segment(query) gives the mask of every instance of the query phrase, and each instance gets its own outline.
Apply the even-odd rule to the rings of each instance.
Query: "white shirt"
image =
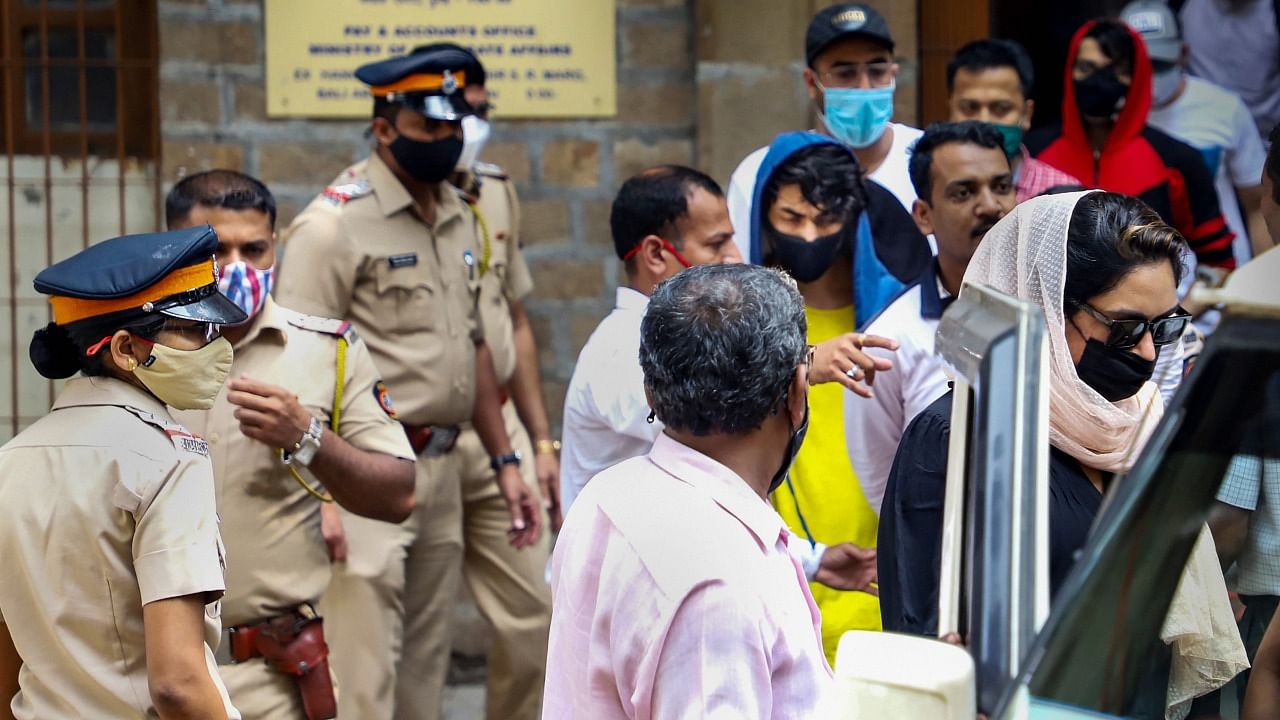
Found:
[[[747,156],[735,170],[731,178],[727,198],[730,216],[735,232],[735,240],[744,259],[750,259],[750,234],[753,198],[759,170],[769,149],[767,144]],[[878,168],[868,177],[892,191],[909,214],[917,195],[910,181],[908,169],[909,149],[922,134],[921,130],[902,124],[890,122],[888,126],[892,132],[893,140],[890,150]]]
[[[1238,263],[1242,264],[1252,257],[1248,228],[1237,203],[1236,188],[1259,186],[1266,157],[1266,151],[1248,109],[1238,95],[1203,79],[1187,76],[1184,90],[1177,100],[1162,108],[1152,108],[1148,117],[1149,124],[1200,150],[1215,179],[1215,189],[1218,195],[1223,216],[1235,236],[1233,251]]]
[[[900,439],[915,416],[948,391],[948,378],[942,358],[935,353],[935,336],[943,308],[943,299],[950,296],[937,280],[936,265],[931,265],[926,277],[903,292],[868,325],[866,333],[892,338],[899,342],[898,352],[890,352],[872,348],[869,353],[890,359],[894,365],[892,371],[876,374],[873,389],[874,397],[869,399],[850,394],[844,404],[847,445],[851,461],[868,502],[878,514]]]
[[[644,394],[643,374],[639,362],[640,329],[649,298],[632,288],[618,287],[615,308],[596,328],[581,351],[566,394],[562,427],[561,470],[561,500],[566,517],[578,493],[594,475],[622,461],[647,453],[664,427],[659,422],[647,423],[650,409]]]

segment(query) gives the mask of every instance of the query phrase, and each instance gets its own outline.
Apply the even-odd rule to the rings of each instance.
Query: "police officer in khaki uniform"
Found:
[[[171,418],[165,405],[182,408],[210,407],[233,362],[231,345],[217,334],[217,324],[242,322],[245,314],[216,291],[214,232],[206,227],[175,232],[121,237],[99,243],[39,273],[34,288],[50,297],[55,322],[36,332],[29,351],[33,363],[43,376],[61,380],[82,371],[86,377],[70,379],[47,415],[0,448],[0,553],[4,572],[0,600],[0,715],[22,719],[161,717],[239,718],[218,676],[211,647],[217,643],[224,568],[207,444]]]
[[[503,404],[504,422],[513,446],[526,461],[520,465],[527,484],[537,484],[553,526],[558,527],[558,461],[543,403],[536,342],[522,302],[534,287],[518,241],[519,207],[514,184],[499,167],[476,160],[489,134],[489,103],[483,66],[473,54],[455,45],[440,44],[426,48],[457,48],[473,59],[466,71],[465,97],[476,113],[464,119],[464,150],[453,183],[464,191],[482,227],[480,312],[499,383],[510,391]],[[504,510],[485,451],[473,430],[465,428],[456,449],[462,473],[465,551],[464,578],[482,616],[493,625],[494,636],[487,663],[486,716],[492,720],[533,720],[539,717],[551,613],[550,589],[544,578],[551,545],[549,535],[533,547],[515,552],[504,540]]]
[[[397,413],[419,458],[416,481],[418,509],[401,527],[343,514],[349,554],[337,567],[323,606],[329,617],[341,717],[380,720],[392,717],[429,718],[438,716],[449,656],[448,636],[436,630],[447,622],[458,588],[462,551],[462,496],[454,447],[462,422],[472,420],[496,471],[498,488],[508,508],[507,540],[518,549],[537,543],[542,526],[536,491],[526,486],[503,424],[498,385],[476,308],[480,284],[479,223],[458,192],[447,183],[463,147],[461,120],[470,110],[461,93],[468,56],[454,51],[416,53],[362,67],[356,73],[375,97],[372,133],[377,145],[371,157],[346,171],[299,215],[286,234],[285,258],[276,292],[281,303],[297,310],[351,320],[361,334],[397,403]]]
[[[209,411],[181,411],[174,416],[209,441],[222,526],[231,562],[223,605],[224,638],[217,655],[219,670],[235,705],[248,717],[258,720],[317,720],[334,717],[336,710],[320,620],[314,608],[330,581],[330,565],[321,533],[321,506],[333,500],[354,513],[394,523],[406,519],[414,506],[413,454],[367,349],[348,322],[298,314],[275,303],[269,296],[275,266],[275,200],[260,181],[227,169],[191,175],[175,185],[165,200],[169,228],[211,225],[218,234],[219,290],[249,315],[244,323],[223,327],[223,334],[236,348],[231,381]]]

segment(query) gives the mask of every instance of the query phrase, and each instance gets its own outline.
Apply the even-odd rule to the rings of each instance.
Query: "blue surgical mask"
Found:
[[[868,89],[852,88],[823,88],[824,98],[823,116],[826,127],[835,138],[854,148],[864,148],[873,144],[882,136],[893,111],[893,102],[896,82],[885,87]]]

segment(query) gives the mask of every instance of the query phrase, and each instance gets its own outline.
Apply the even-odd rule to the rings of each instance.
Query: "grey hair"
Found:
[[[697,436],[746,433],[760,428],[766,419],[784,405],[796,368],[805,361],[807,329],[803,300],[793,279],[776,269],[740,264],[698,266],[683,271],[659,285],[652,296],[641,327],[640,361],[654,413],[669,428]]]

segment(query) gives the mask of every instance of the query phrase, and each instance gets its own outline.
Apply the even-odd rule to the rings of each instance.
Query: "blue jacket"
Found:
[[[853,251],[853,298],[856,326],[860,331],[886,306],[927,269],[932,260],[932,253],[927,241],[894,195],[875,181],[864,180],[868,195],[868,208],[858,216]],[[763,265],[765,257],[762,229],[768,209],[763,204],[764,189],[777,169],[784,161],[804,148],[819,144],[831,144],[843,148],[852,155],[852,151],[830,137],[810,132],[789,132],[778,135],[770,146],[757,175],[752,200],[749,262]]]

